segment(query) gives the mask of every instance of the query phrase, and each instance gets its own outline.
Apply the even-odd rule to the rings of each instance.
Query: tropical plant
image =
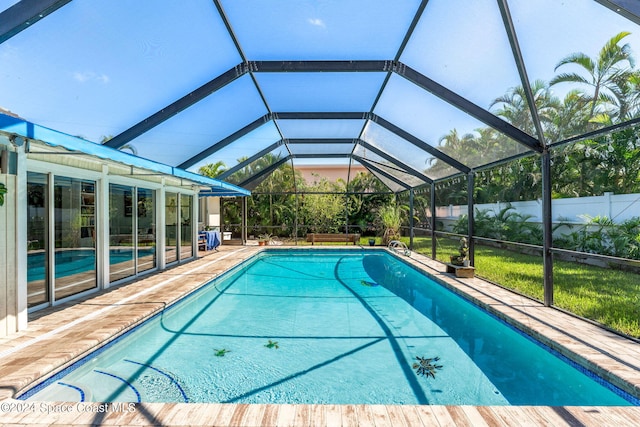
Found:
[[[555,69],[569,65],[576,65],[586,72],[586,76],[578,72],[561,73],[550,81],[550,86],[562,83],[578,83],[592,88],[592,93],[584,95],[590,105],[589,117],[593,118],[598,112],[602,112],[607,105],[615,104],[616,97],[627,93],[627,88],[621,87],[632,75],[630,70],[634,65],[634,60],[631,54],[631,48],[629,44],[620,45],[621,41],[631,33],[624,31],[617,34],[607,41],[600,51],[597,58],[593,59],[586,54],[581,52],[573,53],[560,60]],[[618,99],[619,105],[622,100]]]
[[[400,239],[400,232],[403,220],[404,210],[407,208],[394,202],[380,207],[378,211],[378,221],[383,231],[382,240],[382,244],[386,246],[391,241]]]
[[[216,161],[218,162],[206,164],[198,169],[198,173],[205,176],[212,178],[216,178],[227,170],[226,164],[222,161]]]
[[[4,204],[4,196],[7,192],[7,190],[6,186],[2,183],[0,183],[0,206],[3,206]]]

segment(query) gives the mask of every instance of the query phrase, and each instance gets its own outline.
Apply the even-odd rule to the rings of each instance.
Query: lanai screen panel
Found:
[[[237,185],[249,180],[274,164],[288,156],[289,154],[285,146],[277,146],[275,149],[261,157],[249,163],[241,169],[227,177],[225,181],[232,183]]]
[[[189,168],[190,171],[196,171],[201,167],[210,163],[216,163],[220,161],[224,163],[226,169],[230,169],[246,159],[261,152],[270,146],[281,141],[280,135],[273,121],[269,121],[256,129],[239,138],[222,148],[214,152],[206,158]],[[278,153],[282,156],[288,155],[286,148],[282,145],[279,149],[273,150],[272,153]]]
[[[267,113],[266,109],[257,90],[251,80],[250,76],[245,75],[227,85],[133,140],[131,144],[138,150],[138,154],[146,158],[169,164],[179,164],[185,161]]]
[[[345,156],[350,155],[354,147],[354,143],[291,143],[287,145],[293,156],[294,155],[318,155],[318,157],[325,157],[332,154]]]
[[[17,3],[18,3],[18,0],[0,0],[0,11],[4,10],[8,8]]]
[[[516,64],[503,23],[497,1],[493,0],[456,0],[454,5],[450,0],[430,0],[421,19],[400,59],[405,64],[466,98],[486,110],[491,110],[495,100],[503,96],[512,89],[522,85]],[[522,99],[529,126],[525,129],[522,125],[513,124],[534,136],[536,131],[531,126],[531,114],[524,98]]]
[[[277,122],[284,138],[292,139],[295,138],[358,138],[365,122],[364,120],[344,119],[308,119],[282,120],[278,119]]]
[[[390,190],[395,193],[402,192],[400,191],[405,191],[407,188],[388,178],[378,172],[374,171],[371,171],[372,174],[386,186]]]
[[[524,152],[522,145],[503,135],[495,135],[497,131],[457,108],[402,78],[394,75],[390,80],[376,108],[377,114],[430,145],[462,163],[473,167],[510,157]],[[501,141],[496,146],[496,140]]]
[[[0,83],[1,105],[29,121],[73,135],[77,135],[98,143],[103,137],[118,134],[202,85],[240,62],[240,58],[212,2],[200,1],[176,2],[172,0],[141,1],[87,0],[73,0],[0,45],[1,76]],[[171,145],[156,150],[173,150]]]
[[[633,79],[637,79],[638,67],[630,62],[622,48],[628,43],[628,53],[634,61],[640,60],[640,26],[592,0],[579,0],[565,1],[543,0],[532,2],[524,0],[510,0],[509,4],[530,81],[541,81],[554,98],[540,103],[546,139],[552,143],[612,124],[620,123],[640,115],[640,104],[637,96],[638,86]],[[616,46],[605,47],[609,41],[622,32],[630,33],[617,41]],[[593,99],[598,79],[600,96],[592,113]],[[562,59],[581,56],[585,61],[571,61],[558,67]],[[563,74],[575,77],[553,84],[554,79]],[[590,59],[595,66],[592,72],[579,63],[585,64]],[[608,57],[616,60],[598,63],[599,59]],[[580,102],[580,97],[586,97],[587,103]],[[586,83],[578,83],[576,78],[582,78]]]
[[[398,165],[393,163],[392,162],[365,148],[361,145],[357,145],[353,154],[366,160],[371,164],[388,174],[412,187],[414,187],[426,184],[426,182],[415,176],[410,172]],[[369,171],[373,172],[375,171],[371,170]]]
[[[405,0],[398,2],[391,2],[387,0],[333,0],[327,1],[307,0],[251,1],[222,0],[221,4],[247,57],[253,60],[321,60],[392,59],[398,50],[408,27],[420,4],[420,0]]]
[[[418,171],[423,173],[433,180],[455,174],[459,171],[452,167],[445,164],[427,152],[379,125],[373,122],[368,122],[362,136],[364,141],[381,150],[386,154],[390,155],[398,159],[401,163],[405,164]]]
[[[368,111],[373,103],[385,78],[386,73],[368,72],[289,72],[287,73],[256,73],[256,79],[269,103],[271,110],[277,112],[323,112],[346,111]]]

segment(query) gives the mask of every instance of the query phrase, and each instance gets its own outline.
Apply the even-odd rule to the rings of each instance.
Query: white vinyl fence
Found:
[[[640,216],[640,193],[616,195],[612,193],[605,193],[601,196],[584,197],[576,198],[556,199],[552,200],[552,218],[555,223],[562,222],[579,225],[588,223],[590,219],[598,216],[612,219],[614,223],[620,223],[631,218]],[[438,221],[442,221],[445,225],[445,229],[449,229],[460,216],[467,214],[467,205],[451,205],[436,208],[436,216]],[[528,221],[542,223],[542,204],[540,199],[531,201],[511,202],[510,204],[518,214],[532,216]],[[502,203],[480,204],[474,205],[475,209],[492,213],[496,213],[507,207],[509,203],[501,202]]]

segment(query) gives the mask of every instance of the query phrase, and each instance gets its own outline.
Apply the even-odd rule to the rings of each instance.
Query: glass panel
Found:
[[[364,131],[362,139],[366,142],[397,159],[403,164],[405,164],[418,171],[422,172],[429,178],[435,179],[447,176],[459,172],[454,168],[438,161],[434,156],[418,147],[412,143],[404,139],[373,122],[369,122]],[[365,158],[378,158],[380,157],[363,148],[365,154],[361,156]]]
[[[28,306],[32,307],[50,301],[47,274],[48,270],[47,231],[48,218],[47,197],[49,187],[47,174],[27,172],[27,249],[28,253],[27,264],[27,276]]]
[[[215,7],[212,2],[160,0],[152,2],[130,2],[107,0],[74,0],[0,46],[3,69],[0,85],[3,96],[2,105],[33,122],[74,135],[81,135],[97,143],[103,136],[116,135],[187,94],[242,61]]]
[[[56,300],[90,289],[97,287],[96,272],[95,210],[95,182],[91,181],[65,177],[55,177],[54,196],[55,280],[54,287]]]
[[[318,154],[320,157],[324,154],[339,154],[350,155],[354,147],[353,143],[344,144],[338,143],[296,143],[294,144],[288,144],[289,149],[293,155],[301,154]]]
[[[370,110],[387,73],[365,72],[336,72],[314,73],[294,72],[296,73],[256,73],[256,78],[272,110],[276,112],[313,112],[346,111],[364,112]]]
[[[251,78],[247,75],[229,84],[135,139],[130,144],[134,146],[140,156],[163,163],[171,165],[178,165],[196,155],[260,117],[267,113],[265,106]],[[180,149],[176,150],[177,145]]]
[[[289,154],[285,146],[280,146],[273,151],[250,163],[246,166],[228,177],[226,180],[231,183],[239,185],[262,171],[286,156]]]
[[[377,172],[373,171],[371,171],[372,175],[373,175],[379,180],[384,183],[386,187],[388,187],[391,191],[395,192],[399,192],[404,190],[406,189],[402,186],[384,176]]]
[[[152,269],[156,267],[156,239],[155,216],[155,192],[149,189],[137,188],[137,210],[138,228],[137,269],[138,273]]]
[[[548,140],[553,142],[599,128],[611,123],[619,123],[638,116],[640,112],[637,97],[637,70],[634,64],[640,44],[640,30],[639,26],[600,4],[605,2],[586,0],[563,1],[543,0],[532,2],[524,0],[511,0],[509,4],[530,81],[540,82],[553,95],[543,103],[545,135]],[[617,40],[612,39],[622,32],[629,32],[629,34]],[[612,40],[612,44],[607,47],[607,43]]]
[[[487,126],[481,122],[407,81],[397,76],[392,76],[376,108],[377,114],[435,148],[439,149],[460,162],[470,167],[476,167],[525,152],[527,148]],[[441,168],[449,170],[450,166],[442,165],[443,161],[435,161],[429,168],[429,173],[439,176],[449,176],[446,172],[441,172]],[[394,152],[401,151],[395,148]]]
[[[280,134],[272,120],[257,129],[236,140],[195,165],[188,169],[196,171],[201,167],[210,163],[223,162],[225,170],[229,169],[251,156],[256,154],[267,147],[281,139]],[[276,150],[281,154],[283,149],[286,154],[286,149],[282,147]]]
[[[366,169],[359,164],[353,165],[350,168],[348,159],[340,159],[344,162],[333,164],[327,164],[321,159],[312,159],[316,162],[313,164],[306,164],[300,161],[305,159],[293,159],[292,162],[296,173],[299,177],[297,183],[298,188],[308,185],[313,185],[314,181],[319,182],[321,178],[325,178],[332,183],[342,179],[346,183],[350,177],[354,177],[359,171],[366,171]]]
[[[180,199],[180,222],[181,226],[180,237],[181,235],[180,244],[180,258],[181,260],[189,258],[193,256],[193,247],[192,243],[193,239],[193,226],[192,217],[193,213],[192,204],[193,197],[181,194]]]
[[[449,0],[431,0],[428,5],[407,46],[401,57],[402,62],[489,111],[495,99],[503,96],[509,89],[522,85],[502,20],[497,2],[493,0],[457,0],[454,7]],[[530,117],[530,113],[527,108],[526,114]],[[526,130],[532,132],[532,127]]]
[[[165,261],[167,264],[178,260],[178,254],[177,250],[178,246],[178,195],[175,193],[171,193],[167,192],[165,196],[165,221],[166,225],[165,246]]]
[[[5,10],[17,3],[20,1],[18,0],[3,0],[1,1],[0,2],[0,12]]]
[[[390,3],[385,0],[370,0],[365,3],[359,0],[324,1],[320,2],[313,0],[289,0],[272,2],[258,1],[240,1],[231,0],[222,2],[227,16],[247,56],[252,60],[337,59],[393,59],[420,2],[415,0]]]
[[[365,123],[365,120],[340,119],[336,120],[314,119],[310,120],[302,119],[297,120],[278,120],[277,123],[284,137],[289,139],[302,138],[358,138]]]
[[[110,282],[114,282],[123,278],[135,275],[134,248],[134,237],[133,233],[134,227],[133,187],[129,186],[110,184],[109,202],[110,258]]]
[[[427,183],[401,167],[372,152],[368,151],[359,144],[353,153],[367,160],[377,167],[396,178],[412,187],[416,187]]]

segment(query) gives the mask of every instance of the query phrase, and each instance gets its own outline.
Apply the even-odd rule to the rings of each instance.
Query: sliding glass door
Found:
[[[188,195],[168,192],[165,195],[165,221],[166,225],[165,250],[165,262],[168,264],[180,260],[191,258],[194,256],[193,245],[193,197]]]
[[[115,184],[110,184],[109,191],[109,278],[111,283],[155,268],[156,264],[155,248],[156,244],[155,217],[155,194],[153,190]]]
[[[155,214],[155,192],[149,189],[137,188],[137,195],[136,213],[137,223],[137,269],[138,273],[150,270],[156,268],[157,263],[156,258],[156,237]]]
[[[95,203],[95,181],[56,176],[54,180],[54,295],[57,300],[97,287],[96,264]]]
[[[110,283],[121,279],[135,275],[134,244],[134,236],[133,195],[133,187],[129,186],[110,184],[109,191],[109,274]]]

